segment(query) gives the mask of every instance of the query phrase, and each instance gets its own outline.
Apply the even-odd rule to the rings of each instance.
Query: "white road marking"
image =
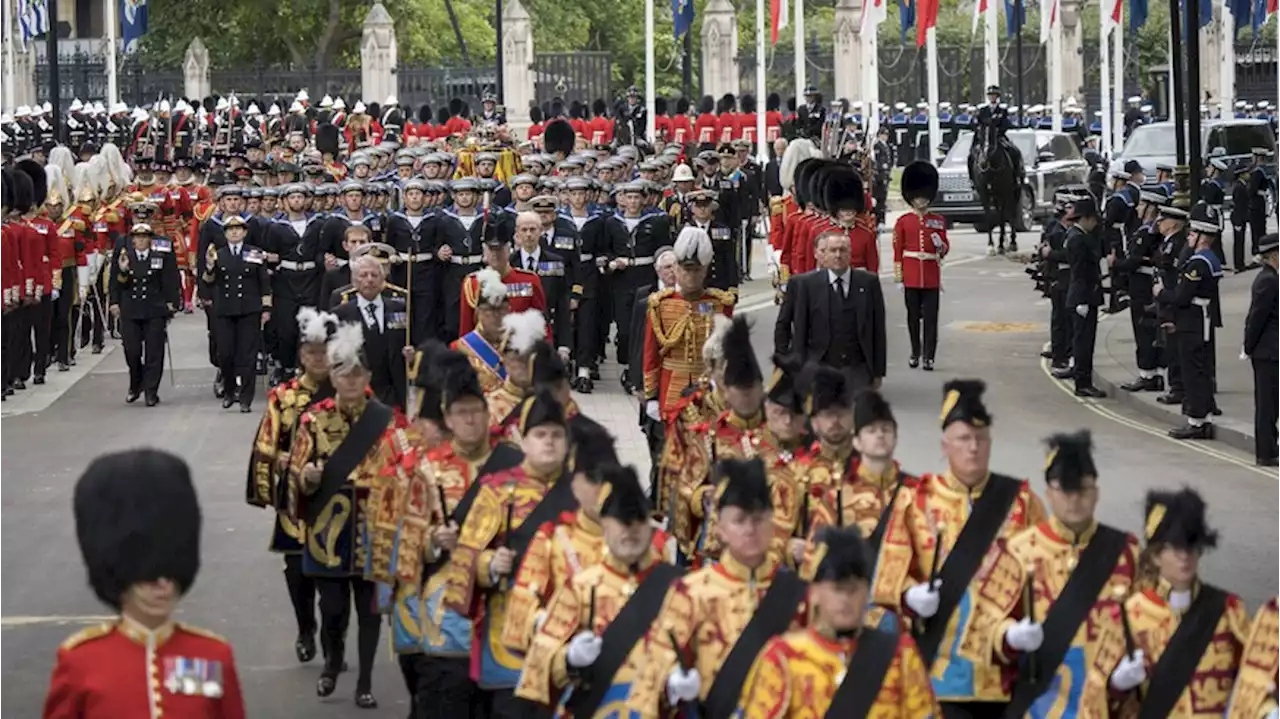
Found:
[[[26,390],[20,391],[9,397],[0,407],[0,417],[16,416],[43,411],[49,407],[103,361],[117,346],[114,341],[108,343],[101,354],[94,355],[87,351],[87,347],[77,352],[77,364],[67,372],[58,372],[55,365],[51,365],[47,374],[45,385],[34,385],[28,382]]]

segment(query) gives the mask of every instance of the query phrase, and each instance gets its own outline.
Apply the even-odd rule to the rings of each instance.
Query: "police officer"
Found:
[[[1250,255],[1258,254],[1257,250],[1266,231],[1267,210],[1266,205],[1266,198],[1271,183],[1262,166],[1270,163],[1275,154],[1273,150],[1259,147],[1252,150],[1252,164],[1248,172],[1247,190],[1249,199],[1248,206],[1248,220],[1252,239],[1251,246],[1253,250]]]
[[[1113,271],[1123,272],[1128,278],[1127,284],[1130,300],[1130,314],[1135,343],[1136,362],[1139,372],[1139,378],[1120,386],[1124,391],[1164,391],[1164,379],[1159,373],[1160,349],[1158,345],[1158,324],[1153,289],[1156,279],[1156,257],[1166,232],[1177,230],[1174,220],[1160,219],[1159,210],[1171,200],[1162,186],[1141,192],[1138,210],[1143,224],[1130,236],[1124,257],[1113,264]]]
[[[1219,288],[1222,269],[1212,248],[1214,237],[1221,229],[1216,210],[1201,202],[1193,208],[1190,217],[1187,244],[1194,252],[1181,267],[1176,285],[1170,286],[1161,284],[1156,287],[1156,301],[1170,309],[1176,330],[1184,391],[1182,411],[1188,424],[1170,430],[1168,435],[1176,439],[1213,439],[1213,424],[1206,419],[1214,409],[1213,364],[1212,360],[1214,327],[1220,324]]]
[[[122,248],[116,253],[109,284],[109,310],[119,323],[130,380],[126,403],[132,403],[145,393],[145,405],[151,407],[159,403],[158,390],[163,370],[163,362],[167,341],[167,323],[179,307],[181,282],[172,246],[166,239],[164,247],[153,246],[153,232],[149,225],[139,223],[130,228],[131,246]]]
[[[202,280],[212,288],[213,309],[219,365],[223,382],[223,408],[229,408],[238,401],[242,413],[250,413],[255,387],[254,363],[261,341],[261,327],[270,317],[272,302],[271,288],[265,253],[261,248],[246,242],[248,231],[245,219],[234,214],[223,223],[226,244],[220,247],[209,245]]]
[[[1056,378],[1074,377],[1076,397],[1105,398],[1105,393],[1093,385],[1093,356],[1096,340],[1098,310],[1101,300],[1100,263],[1103,257],[1102,244],[1098,231],[1100,220],[1095,201],[1091,196],[1077,200],[1073,205],[1069,216],[1076,222],[1064,239],[1067,261],[1070,266],[1071,279],[1066,296],[1066,305],[1072,325],[1072,352],[1075,366],[1067,372],[1054,373]]]

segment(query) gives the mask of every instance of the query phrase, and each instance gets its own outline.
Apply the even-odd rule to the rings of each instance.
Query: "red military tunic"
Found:
[[[909,288],[937,289],[941,286],[940,262],[950,249],[946,233],[946,221],[942,216],[931,212],[921,214],[911,212],[900,217],[895,224],[893,239],[895,281]]]
[[[152,632],[125,618],[82,630],[60,646],[43,713],[44,719],[158,719],[165,716],[186,719],[241,719],[246,716],[232,650],[226,641],[210,633],[181,623],[170,623]]]
[[[685,144],[691,141],[693,133],[691,121],[687,115],[680,114],[673,117],[671,121],[671,140],[678,144]]]
[[[16,223],[5,221],[0,232],[0,283],[3,287],[3,308],[6,313],[15,307],[21,299],[22,285],[22,271],[19,248],[20,242],[20,231]]]
[[[702,113],[695,119],[694,126],[695,137],[693,141],[699,144],[715,143],[717,136],[718,120],[715,114],[707,113]]]
[[[547,304],[540,279],[535,273],[509,266],[507,273],[502,277],[502,281],[507,287],[507,296],[511,312],[522,312],[529,309],[536,309],[546,314]],[[463,336],[475,329],[476,325],[475,309],[480,297],[480,288],[475,272],[465,279],[462,289],[462,300],[460,307],[459,336]]]
[[[47,216],[36,216],[27,221],[31,240],[30,251],[32,267],[27,271],[33,281],[33,290],[30,294],[31,299],[38,300],[50,294],[53,287],[53,274],[61,271],[58,257],[57,224]],[[24,257],[24,270],[27,262]]]
[[[818,235],[827,232],[839,232],[847,235],[850,239],[851,251],[851,267],[859,269],[863,269],[874,274],[879,273],[879,258],[874,213],[860,213],[856,217],[852,225],[848,227],[843,226],[831,218],[815,225],[807,243],[808,251],[811,255],[815,251],[814,242]],[[813,266],[808,266],[805,271],[816,269],[816,258]]]
[[[816,268],[816,261],[813,244],[814,228],[826,221],[826,216],[811,210],[803,210],[794,215],[787,223],[784,232],[782,253],[780,263],[789,276],[795,276]]]

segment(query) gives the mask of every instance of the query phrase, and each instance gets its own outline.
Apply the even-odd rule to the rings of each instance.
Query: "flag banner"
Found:
[[[131,53],[137,50],[138,41],[147,33],[148,16],[147,0],[121,0],[121,38],[123,52]]]
[[[1129,0],[1129,29],[1131,33],[1135,33],[1145,25],[1149,13],[1148,0]]]
[[[939,8],[939,0],[917,0],[918,4],[917,11],[918,16],[917,21],[917,47],[925,47],[928,29],[936,27]]]
[[[17,19],[20,27],[22,48],[26,49],[31,39],[50,31],[50,22],[48,14],[47,0],[17,0]]]
[[[915,17],[916,11],[915,4],[915,0],[898,0],[900,15],[901,41],[905,43],[908,31],[911,28],[915,25]]]
[[[1048,42],[1052,28],[1059,20],[1058,16],[1059,8],[1059,0],[1041,0],[1041,16],[1040,43],[1044,44]]]
[[[1007,35],[1012,38],[1020,31],[1026,20],[1026,11],[1025,0],[1005,0],[1005,13],[1007,28]]]
[[[1105,25],[1108,33],[1122,23],[1123,3],[1124,0],[1100,0],[1110,5]]]
[[[778,41],[780,31],[788,26],[790,11],[788,0],[770,0],[771,45],[776,45]]]
[[[864,0],[862,8],[861,25],[864,30],[868,28],[874,28],[887,19],[888,13],[887,0]]]
[[[676,39],[680,38],[691,29],[694,21],[694,4],[693,0],[671,0],[674,32]]]
[[[988,8],[988,0],[976,0],[974,4],[971,32],[976,34],[979,22],[979,18],[987,12]]]

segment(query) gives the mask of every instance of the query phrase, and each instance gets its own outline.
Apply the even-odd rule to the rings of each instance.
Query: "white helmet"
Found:
[[[229,102],[232,107],[240,107],[240,102],[237,96],[231,95],[229,98]]]
[[[45,101],[41,107],[42,112],[47,113],[52,113],[52,107],[51,102]]]
[[[266,114],[270,117],[280,116],[280,108],[278,104],[273,103]]]
[[[397,97],[393,94],[387,97],[384,103],[385,106],[393,106],[398,104]]]
[[[116,114],[129,112],[128,104],[118,101],[111,105],[110,114]]]
[[[324,95],[319,104],[319,108],[329,108],[333,106],[333,101],[329,94]]]
[[[84,106],[79,98],[75,98],[71,104],[68,110],[70,112],[78,112],[84,109]]]
[[[367,110],[365,104],[361,101],[357,101],[352,111],[357,114],[363,113]]]
[[[334,110],[342,110],[346,108],[346,104],[342,97],[339,96],[333,101],[332,106]]]
[[[259,115],[262,113],[256,104],[252,102],[246,112],[249,115]]]
[[[694,181],[695,179],[694,175],[690,167],[686,164],[682,163],[675,168],[672,178],[672,182]]]
[[[229,100],[225,97],[220,97],[217,101],[215,108],[215,111],[221,112],[222,111],[226,111],[230,106]]]
[[[158,112],[164,113],[166,112],[170,112],[171,108],[169,101],[166,99],[160,101],[158,109]]]
[[[26,105],[21,105],[15,110],[14,117],[17,118],[28,117],[31,113],[31,109]]]
[[[309,96],[306,90],[302,89],[296,94],[295,100],[299,102],[305,102],[310,100]]]
[[[301,113],[305,111],[303,106],[299,100],[294,100],[289,109],[289,113]]]

